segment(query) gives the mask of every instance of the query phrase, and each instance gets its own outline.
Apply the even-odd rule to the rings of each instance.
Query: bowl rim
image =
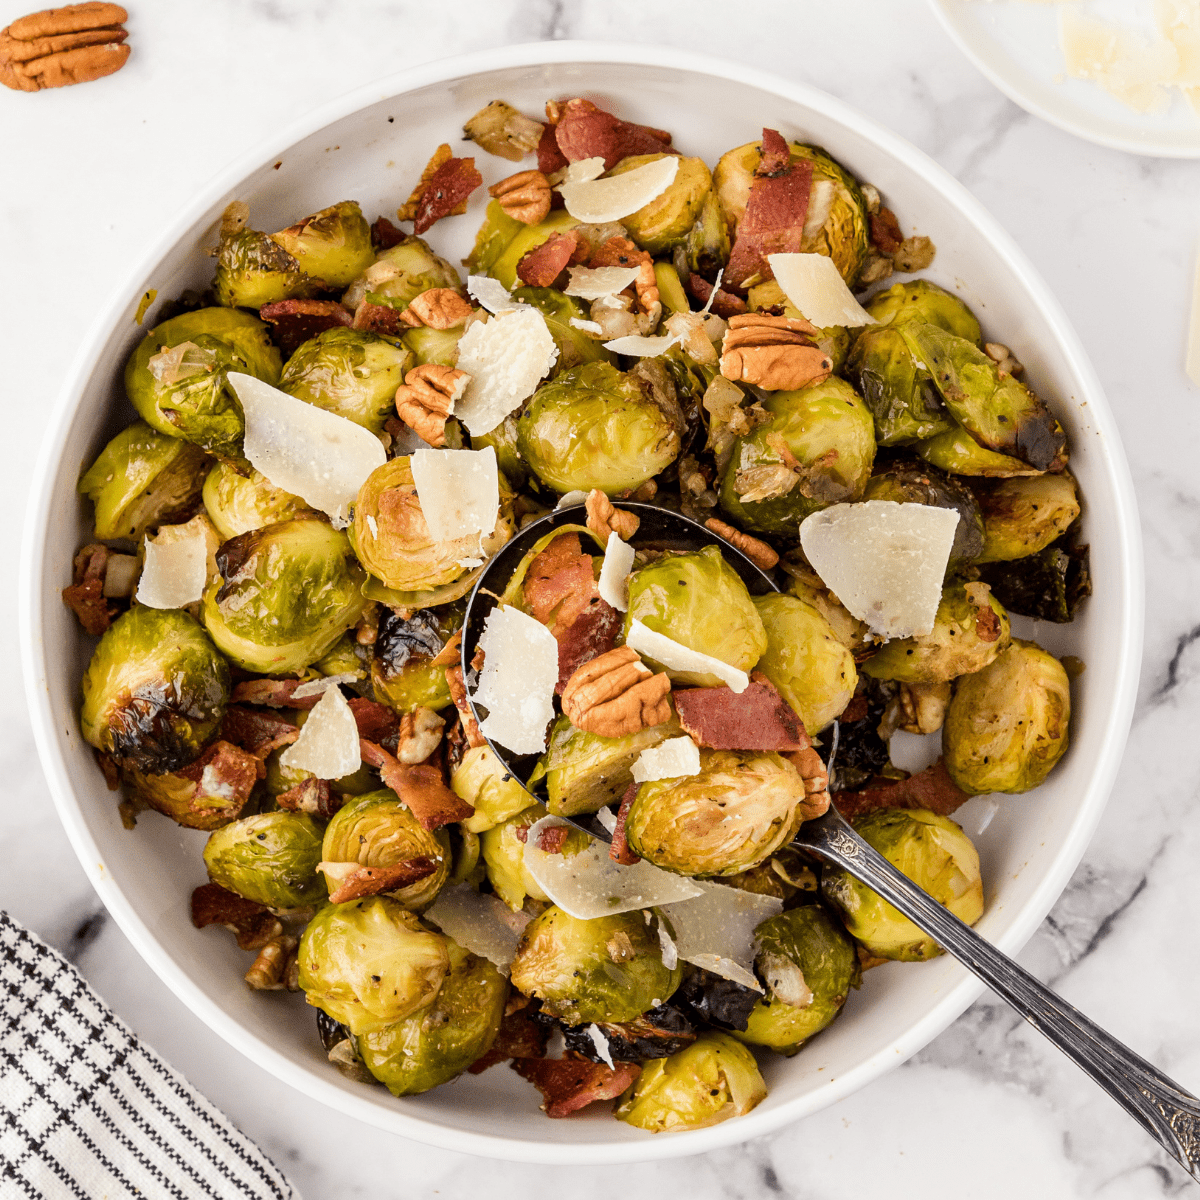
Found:
[[[1117,427],[1094,371],[1065,313],[1013,239],[968,191],[928,155],[842,101],[807,84],[705,54],[650,44],[615,44],[598,41],[555,41],[512,45],[443,58],[376,80],[320,106],[244,153],[214,177],[161,234],[100,310],[80,346],[52,412],[37,460],[24,531],[19,584],[21,658],[31,721],[39,754],[59,817],[90,882],[122,931],[163,982],[206,1025],[253,1062],[311,1098],[382,1129],[443,1149],[514,1161],[562,1165],[629,1162],[690,1156],[762,1136],[842,1099],[923,1048],[974,1001],[984,986],[963,968],[938,1001],[898,1039],[815,1093],[702,1130],[634,1141],[544,1142],[451,1128],[349,1093],[285,1056],[230,1017],[176,966],[108,871],[86,825],[56,741],[44,642],[42,585],[45,569],[45,541],[66,435],[79,410],[93,365],[125,316],[126,305],[148,275],[213,204],[263,165],[325,126],[370,105],[465,76],[512,68],[607,63],[707,75],[773,93],[840,122],[910,169],[924,176],[1006,260],[1038,307],[1045,326],[1079,384],[1092,423],[1103,438],[1118,510],[1113,541],[1126,568],[1119,582],[1123,619],[1112,703],[1089,718],[1108,727],[1076,817],[1048,870],[996,945],[1015,954],[1036,930],[1072,875],[1101,816],[1119,766],[1132,717],[1141,660],[1144,601],[1140,530],[1133,486]]]

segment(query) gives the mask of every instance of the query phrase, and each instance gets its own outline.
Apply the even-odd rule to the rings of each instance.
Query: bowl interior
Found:
[[[987,896],[982,936],[1012,950],[1029,936],[1065,883],[1103,806],[1126,733],[1140,646],[1140,578],[1131,490],[1111,419],[1057,307],[1000,231],[957,185],[923,156],[819,93],[740,69],[654,49],[560,46],[519,48],[425,69],[421,86],[387,80],[289,147],[266,156],[240,180],[218,181],[205,208],[118,298],[62,403],[46,451],[42,493],[31,514],[27,548],[27,675],[44,761],[65,823],[90,876],[129,936],[177,994],[217,1031],[267,1068],[320,1100],[396,1132],[447,1147],[507,1157],[572,1162],[674,1156],[744,1139],[828,1104],[918,1049],[968,1005],[979,986],[952,960],[872,969],[838,1021],[793,1059],[762,1056],[771,1096],[749,1117],[696,1133],[653,1139],[603,1115],[551,1122],[540,1113],[535,1091],[504,1067],[404,1100],[344,1081],[324,1060],[311,1011],[299,996],[252,993],[241,980],[249,961],[223,930],[191,927],[187,896],[205,877],[200,855],[205,837],[149,812],[128,833],[77,725],[78,682],[93,647],[59,599],[77,547],[90,538],[89,514],[74,492],[79,474],[110,436],[134,418],[121,388],[122,364],[165,300],[211,279],[210,247],[223,206],[234,197],[249,202],[253,227],[271,229],[344,198],[358,199],[368,217],[394,215],[437,143],[448,140],[459,154],[463,120],[496,96],[537,114],[548,97],[584,95],[630,119],[673,130],[680,149],[714,164],[721,153],[775,126],[787,137],[820,143],[883,193],[908,231],[931,235],[939,250],[929,276],[970,303],[989,336],[1011,345],[1068,430],[1082,495],[1097,592],[1071,627],[1015,625],[1054,652],[1078,655],[1088,666],[1073,688],[1076,713],[1070,751],[1048,784],[1028,795],[1004,798],[979,842]],[[486,198],[477,192],[467,216],[441,221],[428,238],[452,262],[468,252]],[[473,148],[488,184],[516,168]],[[141,330],[131,318],[147,288],[159,293]],[[976,798],[959,817],[973,835],[988,800]]]

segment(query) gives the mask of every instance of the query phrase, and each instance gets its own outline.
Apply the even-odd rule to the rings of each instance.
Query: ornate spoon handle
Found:
[[[843,869],[883,897],[982,980],[1089,1075],[1155,1138],[1195,1178],[1200,1180],[1200,1102],[1035,979],[1019,965],[992,946],[901,873],[857,835],[834,809],[823,817],[805,824],[794,844]]]

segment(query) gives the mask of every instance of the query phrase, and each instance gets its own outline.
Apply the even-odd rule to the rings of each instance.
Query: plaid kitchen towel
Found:
[[[115,1200],[136,1197],[174,1197],[180,1200],[300,1200],[285,1176],[247,1137],[138,1038],[103,1002],[68,961],[10,917],[0,911],[0,1198]]]

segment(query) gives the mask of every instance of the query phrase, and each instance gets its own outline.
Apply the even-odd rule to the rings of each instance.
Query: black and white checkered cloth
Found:
[[[136,1197],[173,1197],[179,1200],[300,1200],[286,1177],[228,1119],[132,1033],[103,1002],[68,961],[10,917],[0,911],[0,1198],[115,1200]]]

